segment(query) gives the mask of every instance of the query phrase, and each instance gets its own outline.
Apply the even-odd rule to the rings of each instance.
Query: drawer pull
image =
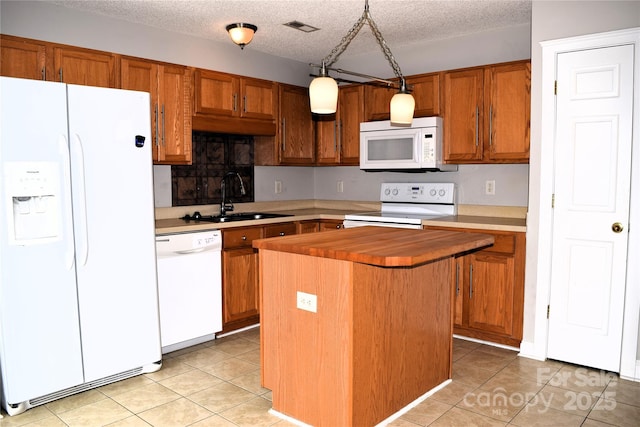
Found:
[[[248,240],[246,239],[248,238],[244,235],[240,238],[244,241]]]
[[[279,235],[281,236],[285,236],[285,232],[280,232]]]

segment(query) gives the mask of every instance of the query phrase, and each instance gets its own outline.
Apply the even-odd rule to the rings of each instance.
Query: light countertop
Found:
[[[199,209],[205,215],[217,214],[212,207],[206,206],[201,207],[163,208],[156,209],[156,234],[164,234],[180,232],[188,232],[264,225],[295,221],[320,220],[343,220],[345,215],[350,213],[379,210],[379,204],[365,202],[301,201],[289,203],[289,210],[282,202],[277,205],[270,203],[261,204],[255,203],[238,205],[233,213],[246,212],[273,212],[291,215],[284,217],[222,223],[196,222],[187,222],[178,218]],[[526,232],[526,208],[500,207],[489,207],[459,206],[458,215],[427,220],[422,221],[423,226],[429,226],[522,232]]]

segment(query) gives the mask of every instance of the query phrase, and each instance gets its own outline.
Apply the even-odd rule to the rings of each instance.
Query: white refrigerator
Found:
[[[2,406],[8,414],[15,415],[27,409],[65,396],[160,368],[161,356],[157,288],[150,118],[150,101],[147,93],[0,77],[0,371],[2,378]]]

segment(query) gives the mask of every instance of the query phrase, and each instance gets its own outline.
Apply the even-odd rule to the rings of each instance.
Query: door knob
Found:
[[[613,232],[618,233],[622,232],[623,231],[623,227],[621,223],[617,222],[613,224],[612,225],[611,227]]]

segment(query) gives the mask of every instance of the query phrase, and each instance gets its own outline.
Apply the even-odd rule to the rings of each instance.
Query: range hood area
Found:
[[[275,121],[257,120],[253,119],[241,118],[202,117],[197,115],[192,117],[192,130],[197,131],[201,131],[215,133],[243,135],[260,136],[276,136],[276,126]]]

